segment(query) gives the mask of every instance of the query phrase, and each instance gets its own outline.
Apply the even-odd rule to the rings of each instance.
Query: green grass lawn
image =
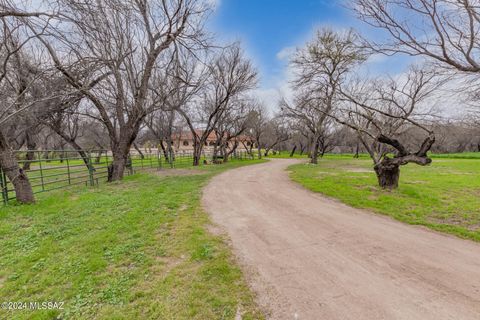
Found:
[[[80,187],[38,195],[38,204],[28,206],[12,205],[0,208],[0,301],[33,302],[53,301],[64,302],[64,310],[36,311],[21,310],[11,311],[0,310],[0,319],[142,319],[234,319],[239,307],[244,313],[244,319],[263,319],[224,240],[207,232],[209,217],[200,207],[201,189],[213,175],[229,168],[259,162],[255,161],[233,161],[229,164],[218,166],[204,166],[194,171],[193,175],[167,176],[156,175],[154,171],[126,177],[124,181],[95,187]]]
[[[108,172],[107,166],[113,162],[113,157],[103,155],[98,163],[92,155],[91,164],[94,170],[91,177],[89,171],[83,160],[76,155],[69,154],[72,158],[65,159],[64,161],[42,159],[42,162],[32,162],[29,170],[25,171],[31,183],[34,193],[46,192],[57,189],[68,187],[72,185],[84,185],[106,183]],[[183,168],[185,169],[193,167],[193,156],[188,154],[178,154],[172,164],[168,163],[163,156],[160,157],[156,154],[145,154],[144,159],[139,155],[135,155],[131,157],[132,170],[135,172],[146,169],[163,168]],[[12,200],[15,196],[13,185],[7,180],[8,198]],[[208,157],[202,156],[200,166],[204,166],[204,160],[212,161]],[[129,170],[126,170],[125,174],[129,174]],[[23,167],[23,162],[19,164]]]
[[[311,190],[340,200],[345,203],[354,207],[370,209],[378,213],[388,215],[396,219],[410,224],[423,225],[436,230],[453,234],[480,242],[480,159],[435,158],[430,166],[423,167],[412,164],[401,167],[400,184],[399,189],[394,191],[384,191],[378,187],[371,160],[366,158],[354,159],[350,156],[328,156],[318,161],[319,165],[300,164],[289,167],[291,178]]]
[[[273,152],[270,152],[267,158],[305,158],[309,157],[307,153],[300,155],[300,153],[296,153],[291,157],[290,156],[291,152],[287,151],[280,151],[273,154]]]
[[[441,158],[460,159],[480,159],[480,152],[466,152],[462,153],[458,153],[440,154],[431,154],[430,156],[433,158]]]
[[[480,152],[466,152],[462,153],[456,153],[434,154],[430,154],[430,158],[445,159],[445,158],[452,159],[480,159]],[[269,154],[269,158],[308,158],[308,151],[301,155],[297,152],[291,157],[290,156],[290,151],[280,151],[275,154],[271,153]],[[332,157],[352,158],[354,154],[325,154],[326,158]],[[367,153],[360,153],[358,158],[365,159],[371,159]]]

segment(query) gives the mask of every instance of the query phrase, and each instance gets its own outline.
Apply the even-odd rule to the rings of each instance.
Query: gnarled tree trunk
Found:
[[[133,133],[126,133],[123,135],[121,135],[119,142],[115,144],[112,144],[112,149],[113,159],[112,163],[109,167],[108,181],[110,182],[124,179],[123,178],[125,169],[128,163],[130,150],[133,143],[137,135]],[[136,132],[133,128],[132,132]]]
[[[400,164],[393,162],[387,158],[376,164],[374,168],[378,181],[380,187],[384,189],[394,189],[398,188],[399,179],[400,173]]]
[[[109,167],[108,180],[109,182],[113,181],[122,180],[124,176],[124,172],[127,165],[131,166],[131,159],[129,159],[129,155],[131,147],[137,136],[139,129],[140,121],[133,124],[126,125],[127,129],[120,132],[120,136],[118,140],[115,138],[114,133],[110,134],[112,142],[111,143],[113,158],[112,164]]]
[[[25,161],[23,164],[23,170],[30,170],[31,164],[32,162],[35,158],[35,150],[37,146],[36,142],[33,138],[33,136],[29,129],[26,132],[26,142],[27,150],[28,150],[26,154]]]
[[[428,165],[433,161],[427,155],[427,153],[431,148],[435,141],[435,136],[431,132],[425,139],[417,152],[413,153],[407,151],[406,147],[397,140],[386,136],[382,134],[377,139],[379,142],[387,144],[395,148],[397,153],[392,159],[385,155],[382,160],[377,162],[374,167],[380,187],[384,189],[394,189],[398,188],[400,172],[400,166],[410,163],[414,163],[423,166]]]
[[[311,160],[310,163],[313,164],[318,164],[319,145],[319,143],[318,138],[314,138],[314,140],[312,143],[310,152],[310,156]]]
[[[203,142],[198,142],[200,143],[195,142],[194,144],[193,159],[193,166],[199,166],[200,164],[201,159]]]
[[[24,203],[34,203],[35,200],[32,188],[30,182],[23,169],[19,167],[17,160],[16,160],[14,152],[9,147],[8,143],[2,133],[0,131],[0,166],[14,187],[15,192],[17,201]]]
[[[119,180],[123,179],[125,167],[126,167],[128,156],[128,152],[127,154],[117,151],[113,153],[113,160],[112,164],[109,165],[108,172],[108,182],[116,181]]]

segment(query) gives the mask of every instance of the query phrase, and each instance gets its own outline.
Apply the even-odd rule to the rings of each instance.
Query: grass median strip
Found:
[[[0,310],[0,318],[31,319],[52,319],[56,317],[82,319],[234,319],[239,309],[243,312],[243,319],[263,319],[262,313],[257,308],[239,269],[233,262],[230,251],[222,239],[207,232],[208,216],[200,207],[201,189],[213,175],[227,169],[246,164],[253,164],[259,161],[234,161],[222,166],[205,166],[199,169],[201,174],[168,176],[145,173],[127,177],[122,182],[102,185],[95,188],[76,188],[41,195],[37,204],[28,206],[9,205],[0,209],[0,301],[64,301],[63,310]]]
[[[371,160],[365,159],[354,159],[344,156],[328,156],[318,161],[319,165],[300,164],[289,167],[291,178],[314,192],[319,192],[331,197],[336,198],[353,207],[369,209],[407,223],[426,226],[432,229],[457,235],[463,238],[480,241],[480,161],[476,159],[438,158],[433,160],[432,165],[425,167],[410,165],[401,168],[399,189],[394,191],[383,191],[377,185],[376,178],[372,168]]]

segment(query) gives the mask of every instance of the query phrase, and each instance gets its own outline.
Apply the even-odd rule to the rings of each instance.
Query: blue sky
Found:
[[[270,85],[283,70],[285,61],[278,59],[277,54],[284,49],[301,45],[309,38],[315,28],[320,25],[347,25],[349,20],[347,13],[336,1],[318,0],[220,0],[218,7],[212,18],[211,25],[216,34],[226,41],[241,40],[248,53],[255,61],[260,69],[262,78],[262,85]]]
[[[228,42],[240,40],[248,56],[252,58],[260,73],[260,90],[266,98],[274,98],[276,90],[288,83],[286,71],[288,57],[285,53],[291,52],[296,47],[301,46],[310,39],[315,29],[324,26],[335,28],[355,28],[363,33],[378,36],[377,32],[355,19],[349,11],[341,5],[341,0],[217,0],[217,8],[209,23],[209,28],[216,34],[220,41]],[[389,70],[393,72],[400,72],[404,64],[404,58],[393,58],[398,61],[392,64],[392,59],[389,59]],[[385,58],[376,59],[372,68],[377,72],[384,72],[386,67]],[[392,65],[397,66],[397,70],[392,69]]]

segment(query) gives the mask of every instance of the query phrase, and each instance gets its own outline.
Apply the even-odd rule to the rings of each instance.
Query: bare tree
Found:
[[[459,89],[457,93],[459,98],[454,102],[458,103],[460,96],[464,96],[469,102],[464,101],[464,112],[473,114],[477,118],[480,108],[478,104],[479,89],[478,76],[480,69],[480,39],[478,31],[480,27],[480,8],[478,1],[465,0],[356,0],[352,3],[352,8],[359,18],[370,25],[385,31],[387,37],[379,37],[382,41],[371,39],[365,41],[365,45],[375,52],[391,55],[399,53],[414,56],[422,56],[437,69],[458,74],[460,81],[456,80],[455,84]],[[467,108],[470,102],[476,107],[472,109]]]
[[[342,88],[342,94],[345,104],[337,113],[336,120],[354,130],[362,144],[372,158],[379,185],[383,188],[389,189],[398,188],[400,166],[410,163],[421,165],[427,165],[432,162],[427,153],[435,142],[434,133],[429,126],[425,124],[431,114],[431,109],[427,106],[432,103],[432,96],[443,82],[438,80],[434,73],[416,68],[411,68],[405,78],[395,79],[391,78],[374,80],[370,79],[363,79],[348,88]],[[405,131],[413,128],[418,128],[424,136],[418,146],[401,142],[400,138]],[[388,155],[394,153],[393,157]]]
[[[162,150],[164,158],[168,162],[173,161],[174,152],[173,147],[173,136],[175,129],[176,112],[173,110],[162,110],[160,109],[150,114],[146,119],[145,123],[148,129],[154,137],[158,147]]]
[[[421,55],[431,58],[442,66],[449,66],[460,71],[480,73],[479,44],[478,30],[480,26],[480,9],[476,1],[462,0],[354,0],[352,7],[360,19],[375,27],[385,30],[389,37],[385,42],[370,40],[368,45],[375,51],[388,54],[403,53],[416,56]]]
[[[235,105],[231,102],[245,94],[256,85],[257,74],[249,60],[245,58],[239,44],[234,44],[219,52],[212,61],[207,62],[207,78],[201,91],[198,98],[190,103],[179,108],[177,110],[185,119],[193,137],[194,143],[193,165],[199,165],[202,151],[204,145],[210,135],[224,116]],[[200,133],[195,126],[195,122],[202,124],[203,129]]]
[[[19,118],[22,114],[27,121],[23,121],[24,127],[24,142],[17,144],[22,145],[25,141],[30,149],[34,143],[32,135],[36,124],[30,122],[30,116],[26,117],[25,113],[41,102],[35,89],[44,70],[39,67],[34,67],[38,62],[33,63],[34,55],[30,55],[26,52],[31,50],[30,43],[32,39],[28,26],[34,24],[43,29],[48,23],[50,16],[45,14],[45,19],[38,19],[34,17],[41,17],[41,13],[32,13],[14,6],[8,1],[3,1],[0,5],[1,10],[0,19],[0,95],[1,99],[0,106],[0,166],[14,187],[17,201],[24,203],[34,203],[34,197],[31,185],[28,178],[23,169],[19,167],[17,159],[10,142],[18,135]]]
[[[265,130],[263,139],[264,149],[264,155],[266,158],[269,154],[269,152],[283,142],[287,141],[290,137],[286,123],[285,119],[280,116],[276,116],[268,122],[265,126]]]
[[[252,149],[254,147],[254,143],[256,145],[258,158],[261,159],[262,157],[262,153],[263,139],[265,135],[267,123],[270,120],[266,108],[263,104],[256,102],[250,116],[249,121],[247,132],[248,136],[250,136],[252,141],[243,141],[245,147],[249,152],[251,156],[253,156]],[[250,145],[247,144],[250,143]]]
[[[173,134],[176,133],[181,137],[181,132],[176,132],[175,126],[179,121],[177,115],[181,115],[182,119],[186,121],[189,129],[194,129],[194,118],[197,114],[194,102],[198,102],[198,96],[204,89],[206,80],[208,76],[208,69],[201,59],[204,58],[205,51],[198,53],[176,47],[171,60],[165,68],[155,70],[156,76],[154,79],[151,90],[158,107],[146,120],[146,124],[149,129],[157,139],[167,161],[173,161],[175,156],[173,148]],[[183,122],[180,129],[186,125]]]
[[[213,160],[216,161],[220,153],[223,162],[228,162],[230,155],[234,153],[240,144],[242,136],[247,129],[251,116],[252,104],[251,100],[243,98],[239,99],[238,98],[231,101],[231,106],[218,121],[216,126],[214,129],[216,140],[214,145]]]
[[[203,1],[183,0],[153,1],[108,0],[99,2],[83,1],[62,1],[62,22],[51,29],[49,37],[39,35],[40,41],[46,46],[54,64],[73,88],[79,91],[89,101],[85,114],[96,119],[106,127],[109,135],[113,159],[109,174],[109,181],[122,179],[129,152],[146,116],[159,105],[151,91],[152,79],[157,68],[163,68],[172,52],[171,48],[173,44],[192,48],[202,44],[203,39],[202,24],[204,15],[208,10]],[[94,87],[87,85],[94,79],[102,76],[105,78]],[[83,71],[84,77],[77,77],[79,68]],[[69,52],[68,56],[59,52]]]
[[[292,61],[292,66],[296,72],[296,77],[294,84],[297,94],[293,106],[285,101],[281,105],[286,115],[301,120],[309,129],[311,134],[310,153],[312,163],[317,163],[318,151],[320,147],[321,135],[325,131],[323,127],[328,115],[334,110],[339,89],[349,72],[357,65],[365,60],[365,56],[357,44],[357,36],[352,30],[345,32],[335,32],[329,29],[320,29],[316,34],[314,39],[303,48],[298,50]]]

